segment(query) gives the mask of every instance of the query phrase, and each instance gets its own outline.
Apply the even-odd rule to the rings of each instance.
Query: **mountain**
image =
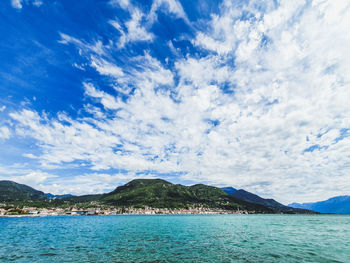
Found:
[[[67,194],[60,195],[56,195],[49,193],[45,193],[46,198],[50,200],[59,199],[65,198],[68,197],[72,197],[75,195]]]
[[[91,195],[73,196],[73,195],[66,197],[61,198],[58,200],[56,201],[61,201],[71,203],[87,203],[95,201],[99,201],[100,199],[103,195],[101,194],[89,194]]]
[[[321,213],[327,213],[346,214],[350,214],[350,196],[337,196],[324,201],[317,202],[311,203],[294,203],[287,205],[294,208],[310,209]]]
[[[75,205],[79,204],[84,206],[89,205],[100,205],[106,204],[121,207],[127,207],[142,208],[146,207],[159,208],[180,208],[199,207],[214,208],[237,211],[238,210],[244,210],[257,213],[314,213],[309,210],[287,207],[279,203],[272,199],[264,199],[258,196],[243,190],[237,190],[231,187],[221,189],[216,187],[200,184],[190,186],[186,186],[178,184],[173,184],[167,181],[160,179],[137,179],[131,181],[124,185],[117,187],[114,191],[104,194],[94,194],[78,196],[45,194],[28,186],[10,181],[0,181],[0,201],[4,202],[11,201],[30,201],[32,206],[42,207]]]
[[[191,206],[203,206],[213,208],[218,208],[232,210],[243,210],[254,211],[262,213],[272,213],[274,210],[258,204],[254,204],[238,199],[227,194],[219,188],[216,187],[199,184],[191,186],[176,185],[161,179],[136,179],[122,186],[118,187],[113,191],[102,196],[101,201],[118,206],[126,206],[143,207],[147,206],[157,208],[185,208]]]
[[[222,190],[226,193],[231,195],[236,192],[237,192],[237,189],[236,189],[232,187],[224,187],[220,189]]]
[[[0,201],[14,201],[35,200],[45,200],[46,198],[45,194],[43,192],[33,189],[33,188],[23,184],[19,184],[12,181],[2,180],[4,181],[0,181]]]
[[[310,213],[311,211],[303,209],[294,208],[292,207],[286,206],[278,202],[273,199],[265,199],[259,196],[244,190],[243,189],[237,190],[232,193],[231,187],[226,187],[224,188],[220,188],[224,191],[234,197],[248,202],[262,205],[270,208],[276,211],[276,212],[293,213]]]

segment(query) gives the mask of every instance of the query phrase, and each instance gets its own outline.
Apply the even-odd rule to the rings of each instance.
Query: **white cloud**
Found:
[[[142,41],[147,42],[152,42],[155,37],[153,33],[149,31],[152,26],[157,20],[157,11],[162,10],[174,15],[179,18],[182,18],[185,22],[189,24],[189,21],[182,7],[181,3],[176,0],[157,0],[153,1],[151,8],[148,14],[141,12],[138,8],[134,6],[127,0],[121,1],[111,1],[110,4],[114,5],[118,4],[122,8],[129,11],[131,17],[129,21],[125,22],[124,26],[126,30],[125,31],[118,21],[114,20],[108,21],[112,26],[119,31],[121,35],[119,39],[119,47],[123,48],[127,43],[132,42]]]
[[[30,153],[26,154],[23,154],[24,157],[32,159],[37,159],[38,157]]]
[[[130,1],[128,0],[112,0],[108,3],[112,5],[113,6],[117,6],[115,5],[122,7],[120,8],[127,9],[129,7],[130,3]]]
[[[21,0],[11,0],[11,4],[13,8],[20,9],[22,9],[24,3],[25,4],[31,4],[37,7],[40,7],[43,3],[43,1],[41,0],[25,0],[27,1]]]
[[[131,15],[131,19],[127,22],[125,24],[128,31],[128,35],[126,36],[127,40],[125,41],[151,41],[154,37],[152,33],[147,32],[145,28],[141,26],[141,22],[143,15],[137,8]]]
[[[39,7],[43,4],[43,1],[39,0],[34,0],[33,3],[34,6]]]
[[[11,0],[11,4],[13,8],[20,9],[22,8],[22,0]]]
[[[59,34],[61,38],[58,42],[62,44],[73,44],[78,47],[81,54],[86,54],[91,52],[96,54],[98,55],[102,55],[105,53],[105,49],[109,47],[103,46],[101,41],[95,41],[95,43],[94,44],[90,44],[75,38],[63,33],[59,33]]]
[[[51,180],[37,184],[37,188],[47,193],[60,194],[65,194],[69,193],[74,195],[91,194],[105,193],[114,190],[118,186],[124,184],[138,176],[132,173],[118,173],[114,174],[96,173],[90,173],[86,174],[77,176],[73,176],[62,178],[54,178]],[[151,175],[144,176],[143,174],[142,178],[155,178]]]
[[[105,75],[115,77],[115,78],[122,77],[124,74],[121,68],[111,63],[110,63],[103,59],[99,59],[95,57],[91,57],[91,66],[95,68],[101,75]]]
[[[9,180],[14,181],[21,184],[25,184],[34,188],[41,191],[40,186],[40,185],[46,182],[51,179],[58,177],[56,176],[45,172],[39,171],[30,171],[26,173],[25,171],[20,171],[25,173],[21,175],[15,174],[10,175],[12,176],[1,176],[0,179],[3,180]]]
[[[156,20],[156,11],[164,7],[168,12],[175,15],[176,17],[181,18],[186,22],[189,23],[189,21],[185,12],[184,11],[182,6],[180,2],[176,0],[154,0],[152,5],[151,10],[149,15],[149,19],[153,20],[152,21]]]
[[[120,108],[119,104],[115,97],[112,96],[102,91],[97,90],[91,83],[83,83],[85,90],[86,95],[95,98],[100,99],[101,104],[107,109],[116,109]]]
[[[126,43],[137,41],[144,41],[146,42],[151,41],[155,38],[154,37],[153,33],[147,31],[147,30],[142,24],[142,19],[146,19],[144,15],[139,9],[135,8],[134,7],[131,11],[131,19],[125,23],[126,31],[127,32],[125,32],[117,21],[110,21],[110,24],[114,27],[121,33],[121,37],[119,39],[119,47],[124,47]]]
[[[36,172],[32,172],[23,176],[20,176],[13,179],[17,181],[17,182],[29,185],[35,186],[45,181],[49,178],[56,177],[54,176],[44,172],[38,171],[34,171]]]
[[[9,139],[11,135],[11,133],[9,129],[7,128],[9,127],[3,126],[1,127],[0,128],[0,139]]]
[[[3,112],[6,108],[6,106],[4,104],[1,108],[0,106],[0,112]]]

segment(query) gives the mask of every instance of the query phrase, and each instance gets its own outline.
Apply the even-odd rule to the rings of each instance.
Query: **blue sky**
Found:
[[[311,0],[307,1],[190,1],[164,0],[134,1],[130,0],[92,1],[5,0],[0,2],[0,58],[0,178],[27,184],[46,192],[82,194],[106,192],[134,178],[163,178],[175,183],[205,183],[218,186],[232,186],[249,190],[262,196],[275,198],[283,203],[313,201],[350,193],[350,56],[350,4],[346,1]]]

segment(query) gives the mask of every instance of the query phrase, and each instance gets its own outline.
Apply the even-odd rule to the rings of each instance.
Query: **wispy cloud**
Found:
[[[68,35],[60,32],[59,34],[61,38],[61,39],[57,41],[62,44],[73,44],[78,47],[81,54],[94,53],[96,53],[98,55],[103,55],[105,52],[104,48],[109,48],[104,46],[103,46],[101,41],[95,41],[93,44],[87,43],[78,39]]]
[[[156,12],[160,9],[165,9],[167,13],[173,14],[177,17],[183,19],[186,23],[190,23],[186,14],[184,11],[182,6],[180,2],[176,0],[155,0],[152,5],[151,10],[149,16],[149,18],[153,21],[157,19],[157,15]]]
[[[163,11],[169,14],[172,14],[179,18],[183,19],[187,23],[189,23],[186,13],[184,11],[180,2],[176,0],[154,0],[150,9],[148,13],[144,13],[139,9],[133,5],[128,1],[113,1],[109,2],[114,6],[117,5],[126,10],[130,13],[130,20],[126,21],[124,27],[116,20],[108,21],[114,28],[118,30],[121,35],[118,43],[120,48],[123,48],[127,43],[141,41],[147,42],[151,42],[154,40],[155,36],[150,30],[153,25],[157,20],[158,17],[157,12],[159,11]]]
[[[145,18],[144,14],[142,14],[140,10],[135,8],[136,9],[132,9],[131,14],[131,19],[125,23],[125,26],[126,30],[124,31],[120,24],[116,21],[110,21],[110,24],[116,29],[120,32],[121,36],[119,39],[119,47],[124,47],[126,43],[137,41],[153,41],[154,37],[153,33],[147,31],[147,30],[143,25],[142,20],[146,19]]]

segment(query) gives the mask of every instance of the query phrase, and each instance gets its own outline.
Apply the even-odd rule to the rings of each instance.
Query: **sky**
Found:
[[[192,1],[166,0],[88,0],[84,1],[58,0],[5,0],[0,3],[0,178],[26,184],[43,191],[58,194],[68,193],[75,194],[104,193],[135,178],[159,178],[187,185],[203,183],[215,186],[230,186],[247,190],[266,198],[274,198],[282,203],[319,201],[333,196],[350,194],[350,2],[346,0],[236,0],[228,1],[196,0]]]

